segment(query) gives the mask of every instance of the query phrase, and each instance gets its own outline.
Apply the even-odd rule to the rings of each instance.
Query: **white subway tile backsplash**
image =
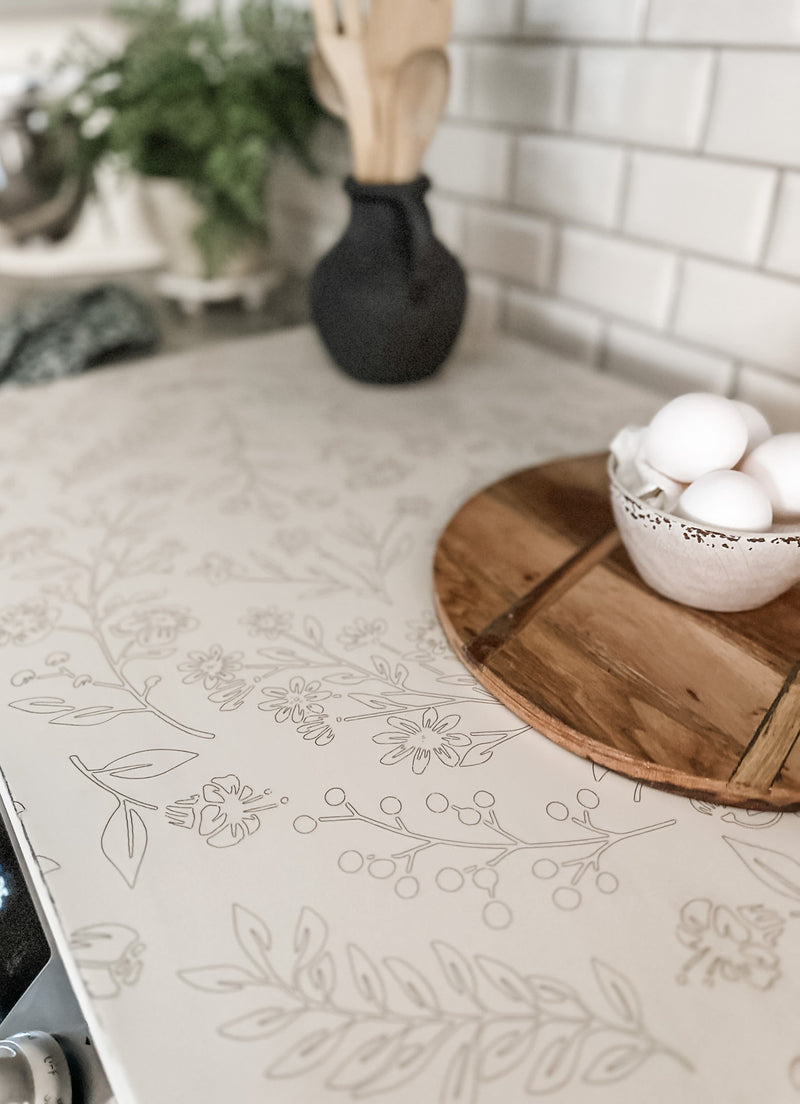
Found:
[[[472,274],[468,280],[468,296],[466,313],[458,341],[458,353],[475,353],[485,349],[492,337],[498,331],[502,306],[502,292],[500,282],[490,278]]]
[[[795,52],[749,51],[722,51],[706,147],[711,152],[786,165],[800,166],[800,65]]]
[[[647,39],[681,42],[739,44],[748,46],[769,44],[777,46],[800,44],[800,11],[796,0],[686,0],[652,0],[647,30]]]
[[[710,85],[712,58],[711,51],[661,48],[587,48],[579,49],[573,121],[573,129],[580,133],[648,144],[682,148],[692,148],[699,140],[705,116]]]
[[[746,166],[686,156],[641,152],[633,154],[623,230],[635,235],[742,262],[757,261],[765,235],[776,178],[774,170]]]
[[[759,368],[747,365],[742,368],[739,376],[736,397],[755,405],[767,418],[774,433],[800,431],[800,388],[796,381],[774,375]]]
[[[569,90],[570,62],[569,52],[556,46],[471,46],[470,96],[469,107],[472,116],[482,121],[534,127],[554,128],[565,124]]]
[[[526,0],[523,15],[523,30],[530,35],[549,38],[624,40],[634,39],[640,34],[646,7],[646,0]]]
[[[568,298],[634,321],[660,328],[665,322],[676,275],[676,258],[671,254],[610,236],[572,228],[563,230],[557,288],[558,292]]]
[[[562,354],[587,363],[594,362],[602,331],[602,322],[598,316],[567,304],[558,299],[512,288],[508,294],[506,320],[506,328],[510,333],[546,346]]]
[[[453,9],[453,35],[458,36],[500,36],[514,34],[517,28],[517,16],[518,0],[454,0]]]
[[[453,252],[459,255],[463,249],[464,237],[465,209],[461,203],[433,192],[427,196],[426,202],[431,218],[435,235]]]
[[[676,333],[688,339],[800,379],[800,285],[780,278],[702,261],[691,260],[686,263],[678,305],[675,327]]]
[[[425,170],[437,185],[462,195],[498,201],[507,200],[509,192],[512,140],[511,134],[485,128],[444,122],[438,128],[424,162]]]
[[[446,109],[448,115],[464,116],[468,109],[469,79],[469,47],[460,43],[450,43],[447,50],[450,69],[450,89]]]
[[[608,371],[672,395],[677,395],[689,390],[700,390],[726,394],[733,387],[734,367],[731,359],[706,353],[672,340],[615,323],[610,326],[607,338],[605,365]]]
[[[528,209],[601,226],[611,226],[615,219],[622,178],[624,154],[621,150],[603,144],[568,138],[542,135],[533,135],[520,138],[518,145],[512,194],[515,204]]]
[[[466,214],[464,259],[470,267],[537,288],[544,288],[549,281],[552,265],[554,238],[553,229],[549,223],[532,217],[499,210],[471,207]]]
[[[779,273],[800,277],[800,173],[786,172],[781,181],[778,194],[776,215],[765,262],[767,268]]]

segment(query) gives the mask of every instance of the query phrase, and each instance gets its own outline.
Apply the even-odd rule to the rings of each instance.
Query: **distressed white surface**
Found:
[[[800,1048],[796,1028],[800,967],[793,914],[800,896],[797,817],[736,812],[683,800],[594,769],[534,732],[477,688],[445,644],[431,613],[431,557],[437,536],[464,498],[515,468],[604,447],[620,426],[647,421],[662,397],[507,339],[476,358],[453,359],[436,379],[404,389],[364,387],[346,379],[327,360],[312,333],[302,330],[95,373],[32,391],[0,391],[0,685],[3,689],[2,764],[80,967],[103,1030],[95,1042],[127,1072],[116,1088],[124,1104],[386,1101],[527,1101],[534,1089],[556,1102],[623,1104],[789,1099]]]

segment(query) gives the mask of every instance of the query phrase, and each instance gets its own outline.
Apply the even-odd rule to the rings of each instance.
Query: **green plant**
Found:
[[[288,8],[278,0],[244,0],[231,11],[218,2],[209,14],[197,17],[183,15],[180,0],[130,0],[114,5],[113,13],[131,27],[123,48],[110,55],[82,39],[61,63],[72,73],[79,73],[78,83],[51,113],[55,127],[69,114],[77,119],[80,137],[76,154],[80,170],[91,175],[99,164],[113,157],[144,176],[169,177],[185,182],[204,213],[194,233],[208,277],[218,273],[225,260],[244,242],[267,237],[265,186],[274,154],[283,147],[310,168],[309,144],[313,127],[320,113],[310,87],[306,55],[312,32],[307,14]]]

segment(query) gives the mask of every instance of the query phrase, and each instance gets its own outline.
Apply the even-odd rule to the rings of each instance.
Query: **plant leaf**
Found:
[[[220,964],[209,966],[185,969],[178,971],[180,977],[188,984],[197,989],[205,992],[220,993],[227,993],[241,990],[250,986],[260,984],[262,980],[237,965]]]
[[[479,1058],[480,1080],[488,1081],[504,1077],[523,1062],[530,1053],[536,1041],[538,1029],[538,1024],[534,1022],[530,1025],[513,1028],[505,1032],[482,1049]]]
[[[305,906],[299,915],[295,931],[294,948],[297,956],[294,968],[298,971],[320,954],[327,940],[327,927],[324,920],[312,908]]]
[[[318,646],[322,645],[324,637],[323,628],[319,620],[308,614],[304,619],[303,624],[304,636],[314,644]]]
[[[493,752],[492,745],[478,744],[471,747],[466,751],[461,760],[460,764],[462,767],[482,765],[488,762],[493,756]]]
[[[22,699],[18,699],[9,703],[10,707],[31,713],[40,714],[54,714],[71,712],[74,707],[66,703],[64,698],[41,696]]]
[[[521,1002],[531,1007],[535,1007],[535,1002],[523,978],[511,967],[497,960],[483,956],[476,956],[476,963],[483,974],[492,985],[503,995],[514,1002]]]
[[[390,1091],[416,1077],[438,1051],[440,1043],[448,1036],[449,1028],[435,1021],[407,1028],[397,1037],[394,1048],[379,1072],[369,1080],[362,1082],[353,1094],[357,1098]]]
[[[367,681],[368,676],[352,671],[344,671],[324,676],[325,681],[337,685],[356,685]]]
[[[433,941],[432,947],[447,981],[457,994],[470,994],[473,998],[477,998],[477,984],[474,972],[471,965],[464,955],[457,949],[442,941]]]
[[[259,916],[235,902],[233,908],[233,925],[236,938],[243,951],[254,964],[258,970],[271,980],[275,980],[276,976],[269,959],[268,952],[271,948],[272,943],[271,934],[267,926]]]
[[[537,1003],[546,1016],[557,1016],[562,1019],[566,1018],[578,1021],[586,1021],[590,1015],[577,992],[570,986],[555,978],[537,975],[528,975],[525,979]]]
[[[639,1041],[628,1043],[623,1043],[608,1047],[595,1058],[583,1075],[583,1080],[590,1084],[598,1085],[609,1084],[620,1080],[634,1072],[649,1056],[650,1050]]]
[[[49,723],[70,726],[93,726],[102,724],[119,716],[141,711],[137,709],[115,709],[110,706],[96,706],[76,709],[68,713],[53,717]]]
[[[116,778],[145,779],[161,776],[198,756],[196,752],[159,748],[130,753],[113,760],[95,774],[106,773]]]
[[[311,961],[302,977],[303,988],[315,999],[326,999],[334,991],[336,980],[335,964],[332,955],[326,951]]]
[[[764,847],[735,840],[723,835],[724,840],[752,874],[768,887],[782,895],[800,901],[800,863],[789,855]]]
[[[351,944],[347,948],[351,971],[356,987],[360,995],[370,1003],[382,1009],[386,1004],[386,992],[383,980],[377,969],[365,952],[358,946]]]
[[[137,811],[124,802],[120,802],[107,821],[101,837],[101,848],[106,857],[119,872],[130,887],[134,887],[141,863],[145,853],[148,839],[146,826]]]
[[[434,990],[425,977],[413,966],[403,959],[396,957],[388,957],[383,960],[386,967],[395,979],[408,999],[418,1008],[433,1011],[439,1011],[439,1004]]]
[[[439,1104],[473,1104],[477,1100],[478,1084],[478,1067],[473,1046],[469,1043],[464,1043],[454,1053],[448,1066],[439,1097]]]
[[[392,1050],[397,1041],[399,1032],[382,1029],[376,1034],[362,1041],[358,1045],[334,1070],[325,1083],[330,1087],[336,1089],[356,1089],[378,1075],[385,1068]]]
[[[621,973],[597,959],[593,959],[592,964],[596,979],[609,1005],[620,1018],[624,1024],[631,1026],[641,1026],[641,1010],[638,995],[628,980]]]
[[[379,655],[372,655],[371,658],[373,666],[378,675],[388,681],[393,681],[392,676],[391,667],[387,660]]]
[[[283,1030],[292,1024],[298,1018],[299,1012],[279,1007],[264,1007],[236,1018],[224,1024],[219,1028],[220,1034],[227,1038],[243,1041],[253,1041],[266,1038]]]
[[[349,1024],[342,1027],[322,1027],[307,1034],[290,1046],[267,1070],[267,1075],[274,1078],[289,1078],[303,1074],[323,1063],[328,1056],[332,1054],[349,1029]]]
[[[542,1095],[555,1092],[565,1086],[574,1075],[586,1036],[583,1029],[555,1022],[541,1026],[535,1044],[535,1056],[534,1063],[525,1085],[527,1092],[536,1095]]]

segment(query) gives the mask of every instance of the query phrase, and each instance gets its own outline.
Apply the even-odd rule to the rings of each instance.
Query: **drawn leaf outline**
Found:
[[[432,947],[444,975],[452,989],[459,994],[468,994],[477,1000],[477,984],[472,966],[462,952],[442,941],[433,941]]]
[[[147,779],[162,776],[198,756],[196,752],[174,749],[158,748],[129,753],[111,761],[102,768],[91,773],[96,774],[105,773],[115,778],[126,779]]]
[[[420,971],[405,960],[398,957],[388,957],[383,960],[386,967],[392,975],[406,996],[417,1008],[435,1012],[439,1012],[439,1004],[434,989]]]
[[[235,937],[245,955],[252,961],[256,968],[272,981],[276,976],[269,959],[268,953],[272,945],[272,939],[270,930],[261,918],[240,904],[234,903],[232,910]]]
[[[147,845],[147,828],[138,812],[125,801],[119,803],[105,825],[101,838],[101,848],[106,857],[119,872],[130,887],[134,887]]]
[[[480,955],[475,960],[484,977],[504,996],[517,1003],[521,1002],[535,1008],[535,1002],[522,976],[510,966],[498,960]]]
[[[650,1050],[639,1042],[627,1042],[609,1047],[596,1056],[583,1075],[583,1079],[586,1083],[596,1085],[610,1084],[626,1077],[635,1071],[649,1056]]]
[[[749,871],[765,885],[782,895],[800,901],[800,863],[789,855],[757,845],[735,840],[723,835],[723,840],[727,843]]]
[[[369,957],[361,948],[354,944],[349,944],[347,950],[351,971],[355,985],[360,995],[370,1003],[382,1008],[386,1007],[386,991],[382,977]]]
[[[229,1021],[219,1027],[219,1031],[222,1036],[231,1039],[242,1041],[254,1041],[263,1039],[276,1034],[288,1027],[295,1022],[299,1014],[298,1010],[290,1010],[280,1007],[264,1007],[253,1011]]]
[[[299,915],[295,931],[294,942],[294,949],[296,953],[295,970],[299,971],[320,954],[326,943],[328,932],[326,923],[311,907],[305,906]]]
[[[592,966],[599,986],[607,1002],[624,1024],[631,1026],[641,1026],[641,1009],[638,995],[629,981],[618,971],[597,959],[592,959]]]
[[[303,1074],[320,1065],[336,1050],[341,1039],[349,1029],[349,1024],[342,1027],[319,1028],[305,1035],[295,1042],[278,1058],[268,1068],[267,1075],[273,1078],[290,1078]]]
[[[241,990],[250,986],[261,984],[261,980],[242,967],[234,964],[218,964],[208,966],[183,969],[178,971],[179,976],[188,984],[201,991],[215,993],[228,993]]]

